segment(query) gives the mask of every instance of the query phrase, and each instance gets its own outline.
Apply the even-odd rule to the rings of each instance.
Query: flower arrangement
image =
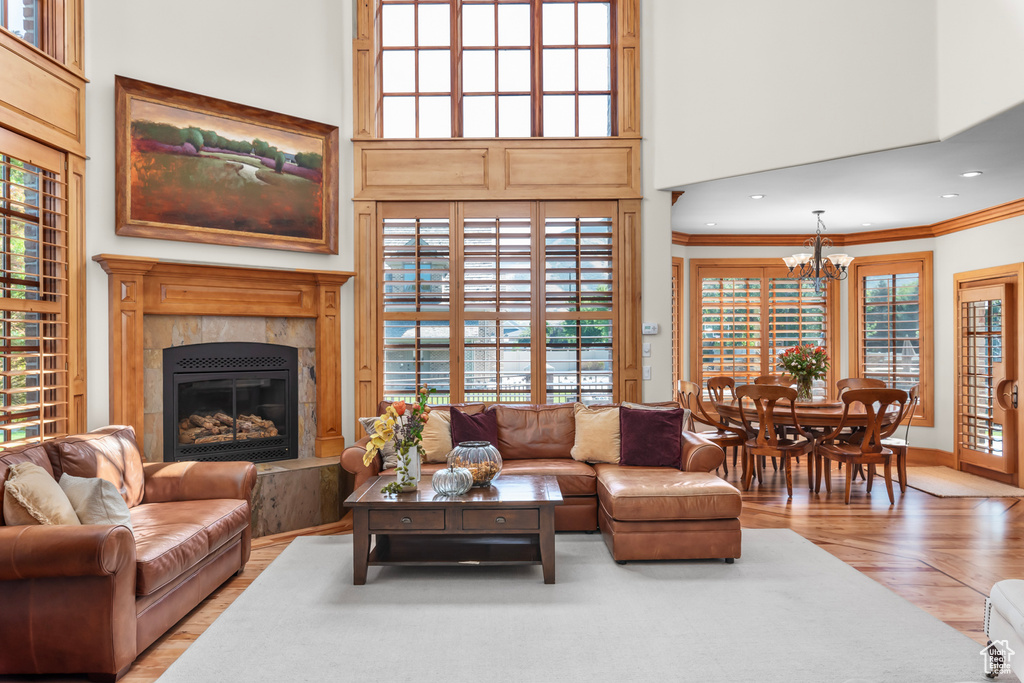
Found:
[[[816,379],[824,379],[829,369],[829,357],[824,347],[807,344],[799,344],[781,353],[778,359],[779,367],[793,375],[797,381],[797,398],[801,400],[809,400],[811,396],[811,390],[812,382]]]
[[[399,460],[396,470],[397,480],[381,489],[386,493],[396,493],[414,488],[416,483],[415,478],[411,472],[412,466],[410,451],[421,443],[423,429],[429,417],[431,410],[427,402],[429,396],[435,390],[424,385],[416,390],[417,400],[410,406],[403,400],[394,401],[374,423],[373,428],[374,432],[363,456],[363,462],[366,467],[387,443],[394,441]]]

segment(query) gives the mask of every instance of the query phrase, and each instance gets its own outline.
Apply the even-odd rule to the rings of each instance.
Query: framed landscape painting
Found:
[[[323,253],[338,253],[338,127],[118,76],[115,80],[116,102],[116,229],[117,235]]]

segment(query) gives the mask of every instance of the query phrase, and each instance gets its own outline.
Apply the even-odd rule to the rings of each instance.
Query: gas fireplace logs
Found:
[[[221,411],[208,415],[191,414],[188,418],[180,420],[178,427],[180,444],[199,444],[274,437],[279,434],[274,422],[255,415],[239,415],[237,421]]]

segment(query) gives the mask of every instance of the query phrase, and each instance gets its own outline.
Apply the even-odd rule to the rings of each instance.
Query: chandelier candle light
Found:
[[[822,210],[816,210],[812,212],[816,217],[817,223],[815,236],[805,241],[804,247],[814,253],[799,253],[789,257],[782,257],[789,270],[789,275],[798,279],[804,279],[813,280],[816,294],[820,295],[829,280],[842,280],[847,278],[847,266],[855,259],[847,254],[831,254],[826,257],[822,253],[824,248],[830,248],[834,245],[830,239],[821,235],[822,231],[826,229],[821,218]]]

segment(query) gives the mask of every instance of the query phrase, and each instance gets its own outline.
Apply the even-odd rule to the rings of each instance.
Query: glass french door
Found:
[[[1012,284],[979,284],[962,288],[959,293],[958,347],[959,383],[958,418],[958,448],[960,461],[1000,473],[1011,474],[1015,472],[1017,459],[1016,418],[1016,356],[1017,343],[1013,318],[1014,305]]]

